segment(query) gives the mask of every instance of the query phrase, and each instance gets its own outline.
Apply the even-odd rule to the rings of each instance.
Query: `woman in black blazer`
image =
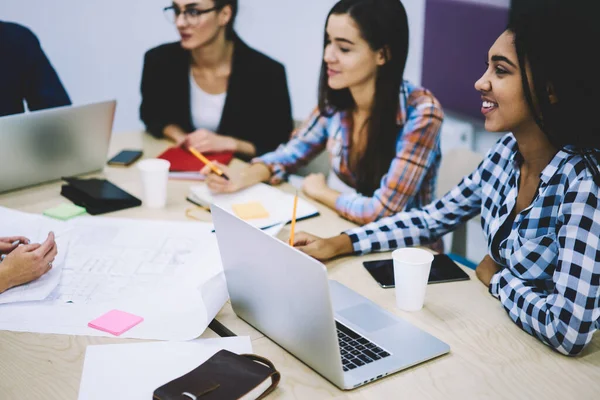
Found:
[[[245,159],[274,150],[280,144],[287,141],[293,127],[290,102],[285,71],[283,65],[247,46],[232,29],[237,9],[237,0],[174,0],[171,6],[165,8],[165,12],[176,25],[182,41],[162,45],[148,51],[145,56],[141,85],[142,103],[140,109],[140,116],[150,134],[156,137],[167,137],[179,145],[191,146],[202,152],[232,151]]]

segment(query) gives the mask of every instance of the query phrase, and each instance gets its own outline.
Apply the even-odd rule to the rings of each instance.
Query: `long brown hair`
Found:
[[[327,17],[327,22],[331,15],[348,14],[359,28],[362,36],[374,51],[383,49],[386,60],[385,64],[378,68],[375,86],[375,96],[371,113],[366,126],[367,142],[364,152],[360,157],[354,174],[357,182],[356,191],[370,197],[379,186],[382,178],[396,154],[396,142],[400,127],[397,122],[397,116],[399,105],[399,98],[408,51],[409,36],[407,14],[400,0],[341,0],[332,8]],[[355,102],[348,88],[337,90],[330,88],[328,84],[327,65],[323,60],[320,74],[319,93],[319,109],[322,115],[331,115],[336,112],[353,110]],[[324,49],[327,44],[328,37],[325,30],[324,39]]]
[[[597,114],[599,106],[600,80],[596,79],[597,67],[593,46],[600,38],[600,26],[596,20],[600,12],[600,2],[588,0],[563,0],[523,1],[519,0],[512,3],[510,18],[507,30],[514,34],[514,42],[522,77],[522,85],[529,108],[537,124],[554,146],[559,149],[565,146],[573,146],[572,150],[565,151],[581,154],[596,183],[600,186],[600,172],[598,168],[600,143],[600,134],[598,129]],[[549,89],[556,96],[557,102],[550,102]],[[531,82],[526,73],[528,66],[531,72]]]

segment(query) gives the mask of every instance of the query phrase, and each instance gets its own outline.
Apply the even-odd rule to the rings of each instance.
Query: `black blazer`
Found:
[[[258,156],[273,150],[280,144],[288,141],[293,126],[290,101],[285,70],[282,64],[249,47],[235,35],[231,74],[229,78],[226,100],[217,133],[235,137],[255,144]],[[142,102],[140,108],[140,118],[145,123],[147,131],[155,137],[163,137],[164,127],[170,124],[176,124],[189,133],[194,130],[191,119],[189,77],[191,61],[191,53],[182,48],[178,41],[156,47],[148,51],[145,56],[141,85]]]

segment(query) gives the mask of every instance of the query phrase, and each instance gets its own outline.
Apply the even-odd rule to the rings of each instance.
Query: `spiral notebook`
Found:
[[[289,222],[292,218],[294,199],[294,195],[283,192],[264,183],[259,183],[236,193],[226,194],[212,194],[205,184],[191,186],[189,192],[187,199],[193,203],[205,207],[210,207],[210,203],[214,203],[245,220],[250,224],[259,228],[264,229],[276,225]],[[318,209],[309,202],[299,197],[296,216],[298,220],[309,218],[319,215]],[[235,211],[251,204],[261,206],[266,212],[265,217],[247,219]]]

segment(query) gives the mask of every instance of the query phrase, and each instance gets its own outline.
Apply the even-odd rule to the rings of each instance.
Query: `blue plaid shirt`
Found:
[[[524,330],[564,354],[573,355],[580,353],[600,327],[600,214],[599,204],[600,190],[593,180],[581,156],[571,154],[563,149],[559,151],[541,173],[537,194],[531,204],[508,222],[509,229],[500,229],[516,205],[521,158],[514,135],[508,134],[499,141],[476,170],[440,199],[423,208],[397,214],[346,232],[351,239],[356,253],[390,250],[398,247],[413,246],[432,242],[480,213],[490,256],[503,268],[493,276],[489,288],[491,294],[499,299],[513,321]]]

